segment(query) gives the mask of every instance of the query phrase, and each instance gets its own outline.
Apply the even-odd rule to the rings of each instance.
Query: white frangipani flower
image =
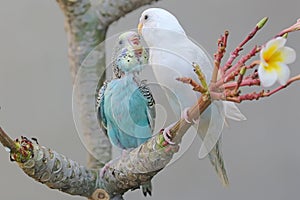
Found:
[[[265,87],[269,87],[273,85],[277,81],[282,85],[286,84],[290,76],[290,71],[287,65],[295,61],[296,57],[296,52],[292,48],[284,46],[286,42],[286,38],[280,37],[271,40],[264,46],[260,52],[260,64],[258,68],[258,72],[261,83],[261,85]]]

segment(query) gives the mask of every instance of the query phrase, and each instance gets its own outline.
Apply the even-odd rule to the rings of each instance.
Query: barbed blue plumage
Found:
[[[115,48],[112,63],[115,78],[108,82],[107,80],[99,91],[97,105],[98,117],[100,125],[107,134],[112,144],[122,149],[128,149],[135,148],[147,141],[152,135],[155,123],[155,102],[150,90],[145,82],[139,80],[137,75],[148,62],[148,52],[141,45],[139,35],[134,32],[126,32],[120,36]],[[144,195],[149,194],[151,195],[151,182],[142,185]]]

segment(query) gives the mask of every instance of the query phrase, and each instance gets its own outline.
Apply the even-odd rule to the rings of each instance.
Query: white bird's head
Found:
[[[185,35],[185,31],[184,30],[178,21],[175,16],[168,11],[161,8],[151,8],[146,10],[142,13],[142,14],[139,21],[138,30],[139,34],[142,35],[145,40],[148,44],[153,42],[153,40],[157,40],[157,36],[155,33],[159,32],[159,30],[170,31],[181,34]]]

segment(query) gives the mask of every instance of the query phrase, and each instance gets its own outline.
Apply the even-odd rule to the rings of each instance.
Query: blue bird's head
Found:
[[[123,49],[125,47],[130,47],[136,50],[140,49],[142,48],[140,35],[136,32],[132,31],[128,31],[128,32],[123,33],[119,36],[118,41],[116,45],[117,47],[115,48],[119,49]]]
[[[117,51],[114,63],[115,67],[117,70],[117,72],[121,74],[120,77],[122,74],[135,73],[136,73],[142,70],[144,66],[148,63],[148,51],[143,47],[141,43],[141,39],[137,32],[130,31],[124,33],[120,35],[115,49]]]

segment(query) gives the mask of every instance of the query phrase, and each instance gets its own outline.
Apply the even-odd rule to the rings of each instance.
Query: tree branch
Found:
[[[16,147],[14,142],[4,131],[0,126],[0,141],[4,147],[9,149],[11,151],[9,152],[14,152],[16,151]]]
[[[98,177],[97,175],[97,171],[93,169],[89,169],[83,166],[48,148],[35,144],[29,140],[25,137],[21,137],[21,139],[14,140],[12,145],[20,147],[11,152],[11,156],[12,160],[17,162],[21,169],[29,176],[33,178],[37,181],[44,184],[53,189],[58,189],[66,193],[73,195],[78,195],[88,197],[92,196],[95,190]],[[1,128],[0,137],[1,138],[5,135],[11,140]],[[29,155],[31,156],[24,156]]]
[[[103,57],[99,59],[95,62],[90,64],[88,69],[77,79],[76,76],[84,60],[91,51],[101,42],[105,39],[107,27],[99,26],[99,20],[95,11],[92,7],[89,0],[79,0],[75,1],[65,0],[56,0],[65,16],[65,29],[68,37],[69,49],[68,51],[69,55],[70,69],[73,83],[77,82],[76,87],[78,101],[75,102],[78,108],[78,112],[82,133],[88,146],[88,149],[96,153],[101,157],[101,161],[106,162],[111,159],[111,146],[109,141],[105,135],[100,130],[95,116],[93,107],[95,100],[96,91],[90,89],[92,88],[96,88],[98,83],[100,74],[102,74],[105,69],[105,52],[101,52]],[[104,165],[90,154],[88,158],[88,166],[92,168],[96,168]]]
[[[78,195],[90,198],[94,200],[103,199],[107,194],[110,199],[122,199],[122,195],[129,190],[139,189],[140,185],[149,181],[162,169],[170,162],[173,156],[179,149],[179,144],[186,131],[192,124],[188,123],[182,117],[170,130],[174,146],[165,142],[162,131],[154,136],[145,143],[134,149],[129,153],[111,162],[107,170],[101,178],[100,175],[101,169],[90,169],[83,166],[48,148],[36,144],[24,137],[13,142],[1,128],[0,131],[0,138],[8,138],[5,140],[0,140],[1,143],[11,148],[16,145],[20,147],[16,151],[11,152],[11,156],[19,165],[22,170],[29,176],[53,189],[57,189],[66,193],[73,195]],[[211,102],[209,96],[205,94],[200,97],[196,104],[188,111],[191,118],[198,118],[201,113],[209,106]],[[10,141],[8,145],[6,140]]]
[[[140,7],[149,4],[159,0],[103,0],[101,1],[97,0],[93,0],[91,1],[102,2],[96,5],[99,18],[103,26],[108,26],[113,22],[124,16],[128,13]]]

